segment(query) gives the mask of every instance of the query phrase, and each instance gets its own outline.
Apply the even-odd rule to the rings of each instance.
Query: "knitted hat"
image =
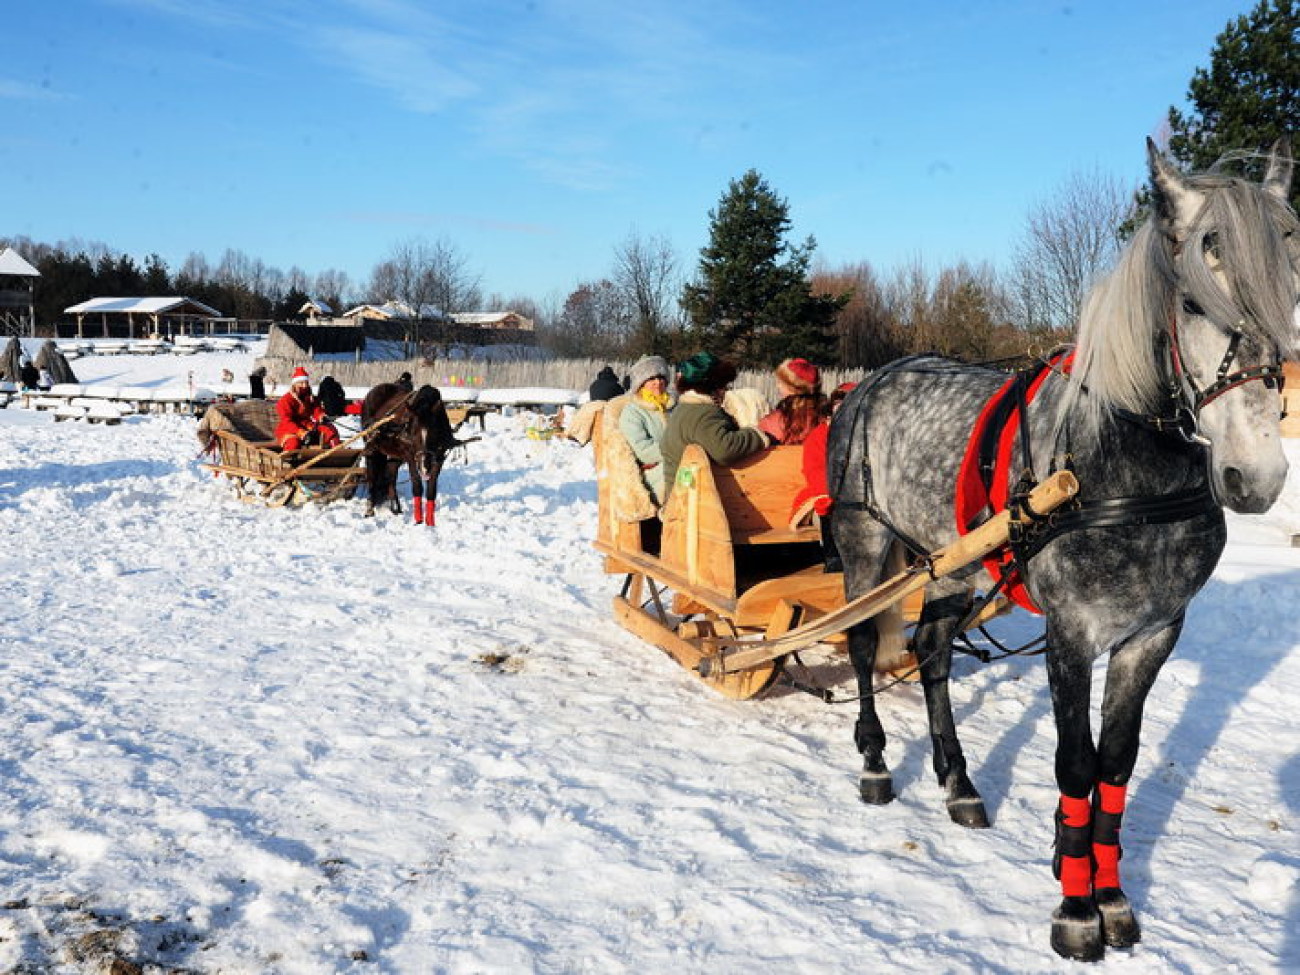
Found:
[[[309,383],[310,379],[308,374],[304,367],[299,366],[294,371],[289,382],[291,386],[300,382]]]
[[[687,387],[710,391],[721,389],[733,381],[737,374],[736,367],[731,363],[720,359],[711,353],[701,352],[687,359],[678,369],[679,381]]]
[[[811,394],[817,391],[820,383],[820,373],[818,367],[802,358],[794,358],[785,360],[776,367],[775,374],[776,378],[800,394]]]
[[[653,378],[660,377],[666,380],[670,377],[670,368],[664,357],[648,355],[640,358],[632,367],[629,374],[629,390],[635,393],[646,382]]]

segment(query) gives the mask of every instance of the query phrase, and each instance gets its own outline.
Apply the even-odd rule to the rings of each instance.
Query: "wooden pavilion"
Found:
[[[141,337],[203,334],[212,321],[222,318],[221,312],[193,299],[179,296],[175,297],[119,298],[95,298],[66,308],[64,313],[75,317],[77,338],[86,338],[87,317],[93,326],[97,318],[99,336],[132,339],[137,338],[137,327]]]

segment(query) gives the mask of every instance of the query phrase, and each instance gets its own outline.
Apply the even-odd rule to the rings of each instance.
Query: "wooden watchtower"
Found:
[[[11,248],[0,251],[0,335],[23,336],[35,336],[34,288],[36,279],[40,276],[39,271]]]

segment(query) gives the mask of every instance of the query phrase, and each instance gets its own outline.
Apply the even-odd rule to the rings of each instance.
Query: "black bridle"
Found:
[[[1176,314],[1170,313],[1168,330],[1161,334],[1160,343],[1166,364],[1167,384],[1166,409],[1158,413],[1141,414],[1119,408],[1114,411],[1123,419],[1143,425],[1162,433],[1174,434],[1191,444],[1211,449],[1213,443],[1200,431],[1200,415],[1203,408],[1230,390],[1259,379],[1268,388],[1282,391],[1284,382],[1283,368],[1280,360],[1231,371],[1244,333],[1238,329],[1230,330],[1227,348],[1216,371],[1214,381],[1202,390],[1185,366],[1180,346]],[[1183,308],[1191,314],[1202,315],[1202,310],[1190,299],[1184,299]]]

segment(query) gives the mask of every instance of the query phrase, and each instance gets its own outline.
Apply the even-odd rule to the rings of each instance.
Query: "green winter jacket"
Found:
[[[769,446],[768,438],[756,428],[740,428],[734,419],[709,397],[694,391],[684,393],[670,414],[660,447],[663,460],[666,493],[671,493],[683,452],[690,444],[699,444],[714,463],[726,466]]]

